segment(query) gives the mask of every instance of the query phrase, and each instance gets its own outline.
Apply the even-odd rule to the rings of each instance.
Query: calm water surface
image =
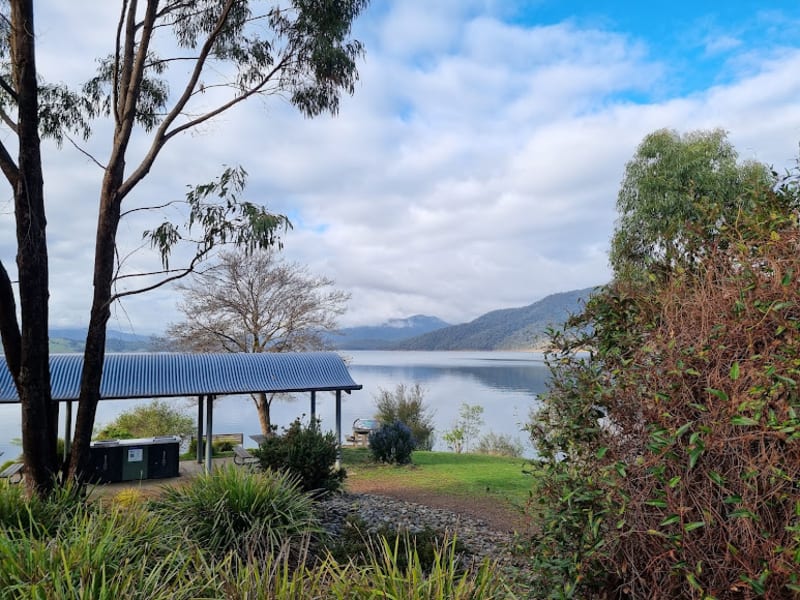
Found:
[[[483,434],[490,432],[511,435],[524,444],[526,455],[531,455],[531,450],[526,434],[521,430],[531,408],[535,406],[537,395],[545,390],[548,372],[543,363],[541,354],[516,352],[404,352],[382,351],[343,351],[353,379],[364,388],[342,398],[342,434],[348,433],[354,420],[360,417],[372,417],[375,410],[375,397],[381,389],[393,390],[397,384],[421,384],[425,391],[425,402],[433,410],[437,440],[434,449],[445,450],[440,434],[452,427],[462,403],[484,406]],[[260,432],[253,402],[248,396],[230,396],[217,399],[214,412],[214,432],[243,432],[245,436]],[[20,437],[20,410],[18,405],[0,405],[0,451],[6,452],[0,462],[21,452],[11,441]],[[298,416],[309,413],[309,394],[297,394],[294,399],[287,401],[276,399],[272,407],[273,422],[283,428]],[[110,400],[99,403],[96,423],[98,427],[107,424],[121,413],[149,401],[145,400]],[[317,393],[317,411],[324,429],[335,429],[335,406],[334,393]],[[196,415],[196,400],[176,398],[169,400],[185,408],[190,415]],[[246,445],[255,445],[246,438]]]

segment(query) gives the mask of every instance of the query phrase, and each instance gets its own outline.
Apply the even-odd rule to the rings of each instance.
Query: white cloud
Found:
[[[293,217],[297,228],[286,236],[285,255],[333,278],[354,295],[344,324],[373,323],[417,313],[433,314],[452,322],[466,321],[492,309],[527,304],[547,294],[601,283],[608,279],[606,251],[613,226],[616,194],[626,163],[645,134],[662,127],[686,130],[721,126],[728,130],[741,155],[785,167],[794,159],[800,134],[799,52],[795,49],[750,54],[718,36],[718,48],[729,54],[727,83],[688,95],[642,100],[672,87],[665,80],[673,71],[635,34],[579,26],[577,20],[538,27],[504,23],[492,11],[504,7],[478,1],[407,1],[375,7],[356,27],[368,49],[355,97],[344,99],[339,117],[305,120],[284,103],[254,103],[227,114],[195,134],[183,136],[170,145],[131,202],[143,206],[182,196],[186,184],[208,181],[225,164],[242,164],[251,173],[247,196]],[[81,155],[67,148],[48,154],[46,164],[53,286],[52,320],[60,325],[86,321],[91,290],[91,266],[98,185],[97,170]],[[163,291],[127,300],[112,325],[142,331],[158,330],[175,317],[173,291]],[[79,73],[92,49],[114,33],[96,25],[82,40],[80,60],[44,36],[41,55],[48,72]],[[0,202],[0,259],[13,262],[11,219]],[[156,221],[136,218],[122,224],[121,233],[124,247],[137,246],[142,230]],[[158,265],[158,258],[146,253],[130,259],[132,268],[147,271]],[[58,31],[65,39],[78,35],[73,31]]]

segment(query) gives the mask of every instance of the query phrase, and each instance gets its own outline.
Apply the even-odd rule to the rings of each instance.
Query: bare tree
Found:
[[[74,439],[66,477],[79,478],[88,469],[89,447],[100,391],[107,323],[113,303],[126,295],[146,291],[187,274],[218,244],[233,243],[250,251],[271,246],[286,220],[238,198],[244,183],[243,169],[228,169],[212,183],[194,187],[186,197],[189,215],[184,227],[164,222],[145,234],[161,255],[163,265],[137,286],[137,273],[123,273],[116,234],[122,217],[140,208],[123,210],[123,203],[147,176],[168,142],[251,98],[269,96],[284,97],[308,117],[337,112],[341,92],[352,93],[357,77],[356,61],[363,51],[361,44],[350,37],[352,22],[368,5],[368,0],[338,0],[334,2],[239,0],[122,0],[109,55],[99,61],[98,74],[78,92],[40,82],[36,73],[33,0],[9,0],[0,4],[0,128],[4,129],[0,149],[0,170],[13,188],[17,237],[17,269],[21,322],[17,320],[14,284],[0,263],[0,334],[11,373],[22,402],[23,453],[31,491],[48,494],[57,471],[56,442],[57,408],[51,401],[48,360],[48,257],[40,135],[50,136],[60,143],[72,132],[88,139],[94,119],[110,120],[113,131],[108,156],[91,158],[98,169],[100,184],[91,306]],[[169,268],[170,252],[180,241],[194,243],[194,254],[185,268]],[[147,148],[140,158],[131,151],[136,145]],[[73,11],[93,10],[77,2]],[[165,49],[178,49],[168,56],[158,54]],[[14,141],[19,145],[16,160],[12,155]]]
[[[245,352],[254,353],[322,350],[328,347],[325,334],[336,330],[338,317],[344,313],[350,294],[332,287],[335,283],[329,278],[312,274],[307,266],[286,262],[270,249],[248,255],[238,252],[223,252],[213,267],[194,276],[191,282],[178,285],[184,296],[179,308],[187,320],[168,327],[167,336],[178,348],[196,352]],[[275,394],[258,393],[252,396],[258,412],[262,432],[266,435],[272,434],[270,410]]]

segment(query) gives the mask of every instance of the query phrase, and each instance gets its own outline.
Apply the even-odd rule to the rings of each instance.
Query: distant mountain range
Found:
[[[361,350],[370,350],[389,349],[399,342],[437,330],[448,327],[450,324],[435,317],[420,315],[417,315],[402,319],[392,319],[378,326],[364,326],[341,329],[337,335],[328,336],[326,341],[338,349]]]
[[[356,350],[531,350],[542,346],[545,341],[547,328],[562,324],[570,314],[577,313],[595,287],[549,295],[539,301],[524,307],[491,311],[468,323],[448,326],[445,322],[433,317],[419,315],[405,319],[392,320],[380,326],[343,329],[340,336],[333,337],[329,340],[336,348]],[[427,327],[427,331],[418,331]]]
[[[417,315],[401,319],[392,319],[378,326],[364,326],[341,329],[336,335],[327,335],[326,341],[338,350],[529,350],[541,347],[545,341],[547,327],[561,325],[569,315],[579,311],[583,302],[595,288],[586,288],[547,296],[539,301],[524,307],[491,311],[468,323],[452,325],[434,316]],[[109,352],[137,352],[158,350],[157,340],[152,336],[137,335],[108,329],[106,348]],[[82,328],[59,328],[50,330],[50,352],[83,352],[87,330]]]
[[[132,334],[109,329],[106,333],[106,349],[111,352],[134,352],[149,351],[153,349],[154,339],[150,336]],[[50,344],[50,351],[56,353],[66,353],[83,352],[87,331],[82,328],[58,328],[49,330]]]

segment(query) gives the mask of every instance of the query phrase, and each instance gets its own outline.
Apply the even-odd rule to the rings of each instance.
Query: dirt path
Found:
[[[404,484],[387,481],[367,481],[349,477],[346,482],[346,490],[352,493],[360,493],[386,496],[435,508],[445,509],[485,521],[493,529],[504,532],[521,531],[525,528],[525,519],[519,510],[514,508],[504,501],[488,496],[484,496],[468,498],[411,488]]]

